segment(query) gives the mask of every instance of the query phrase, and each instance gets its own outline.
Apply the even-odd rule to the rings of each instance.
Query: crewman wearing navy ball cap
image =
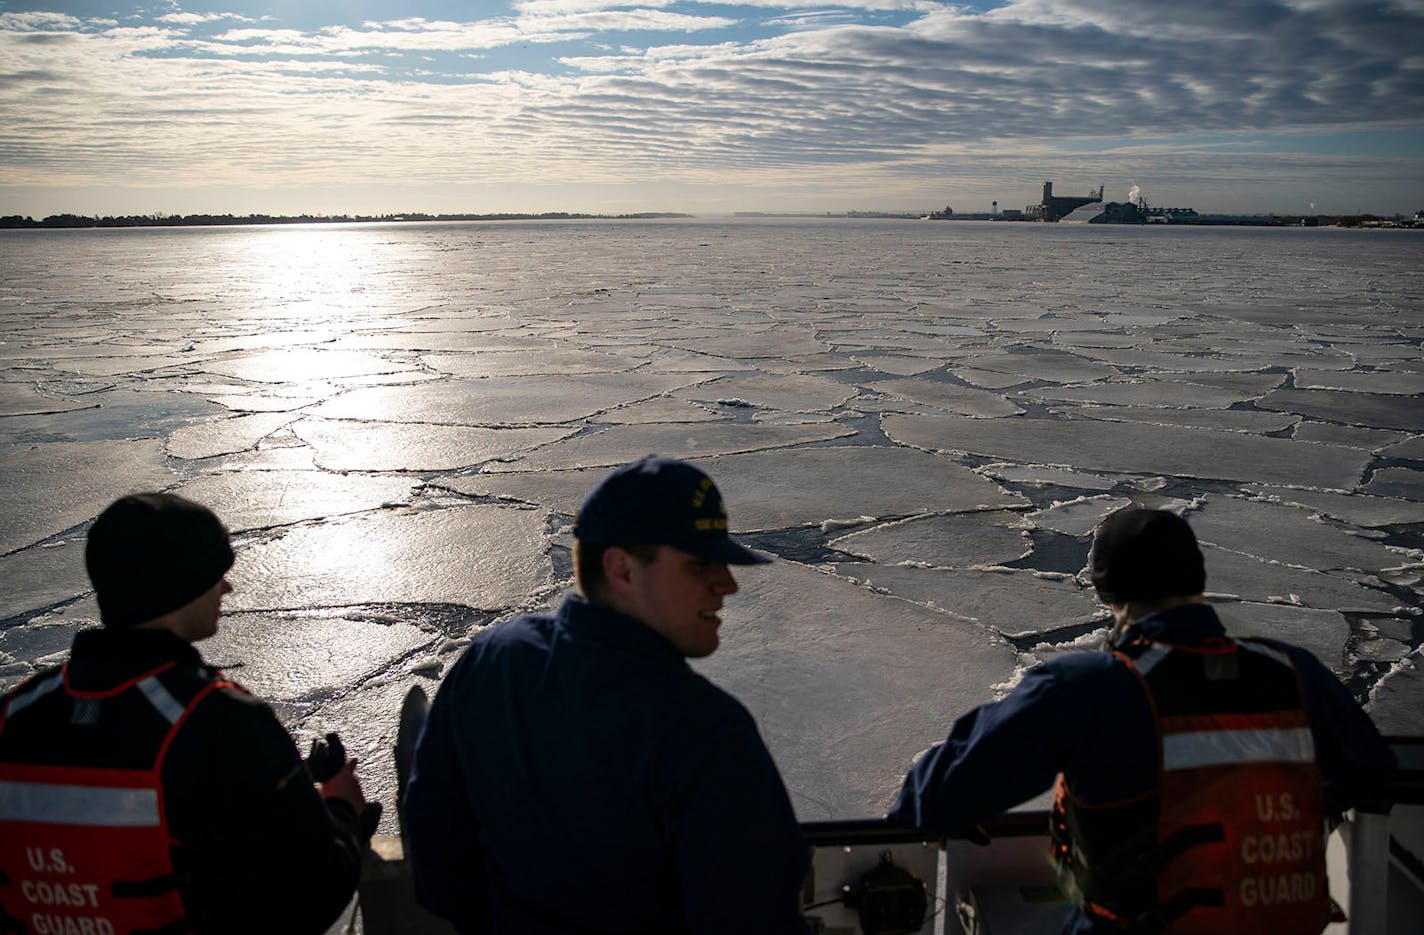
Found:
[[[685,461],[650,456],[613,470],[590,491],[574,521],[575,590],[553,614],[524,615],[498,625],[478,637],[443,680],[419,744],[404,803],[407,833],[419,899],[463,932],[552,933],[619,931],[623,933],[714,932],[807,933],[799,899],[809,857],[784,785],[747,709],[687,664],[717,650],[724,599],[739,590],[728,566],[761,564],[770,559],[731,539],[721,493],[706,473]]]

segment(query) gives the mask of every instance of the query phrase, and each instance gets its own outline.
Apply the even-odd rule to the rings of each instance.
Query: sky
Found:
[[[1217,213],[1413,213],[1424,208],[1424,0],[838,0],[800,5],[781,0],[404,0],[153,0],[0,0],[0,215],[254,213],[278,214],[735,212],[984,211],[1036,204],[1050,179],[1057,194],[1082,195],[1104,185],[1106,198]]]

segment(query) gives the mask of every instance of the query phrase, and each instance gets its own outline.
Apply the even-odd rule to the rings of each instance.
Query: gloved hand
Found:
[[[314,781],[321,783],[328,781],[340,771],[347,759],[346,751],[338,734],[332,732],[326,734],[325,739],[313,740],[306,761],[307,768]]]

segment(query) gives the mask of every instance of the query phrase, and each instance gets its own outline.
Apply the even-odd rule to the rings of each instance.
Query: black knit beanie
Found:
[[[1171,512],[1134,506],[1119,510],[1105,518],[1096,531],[1089,558],[1091,580],[1100,598],[1108,603],[1123,603],[1202,594],[1205,584],[1204,561],[1193,532],[1185,520]]]
[[[213,511],[177,495],[162,493],[141,493],[123,497],[106,508],[90,527],[85,552],[86,568],[95,589],[103,624],[112,629],[146,622],[185,605],[217,583],[233,565],[234,557],[226,530]]]

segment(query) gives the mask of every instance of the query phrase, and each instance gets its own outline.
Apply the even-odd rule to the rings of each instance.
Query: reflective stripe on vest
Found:
[[[152,788],[110,788],[49,783],[0,780],[0,821],[69,825],[124,827],[157,827],[160,823],[157,791]]]
[[[24,688],[14,695],[3,713],[7,717],[11,717],[63,685],[63,672],[58,672],[40,681],[31,686]]]
[[[1280,729],[1212,730],[1166,734],[1162,739],[1162,770],[1169,771],[1243,763],[1291,762],[1313,762],[1315,758],[1313,736],[1310,727]]]
[[[172,695],[158,680],[156,676],[150,676],[140,680],[137,684],[138,689],[157,711],[163,717],[171,724],[176,724],[185,712],[185,707],[175,699]]]

